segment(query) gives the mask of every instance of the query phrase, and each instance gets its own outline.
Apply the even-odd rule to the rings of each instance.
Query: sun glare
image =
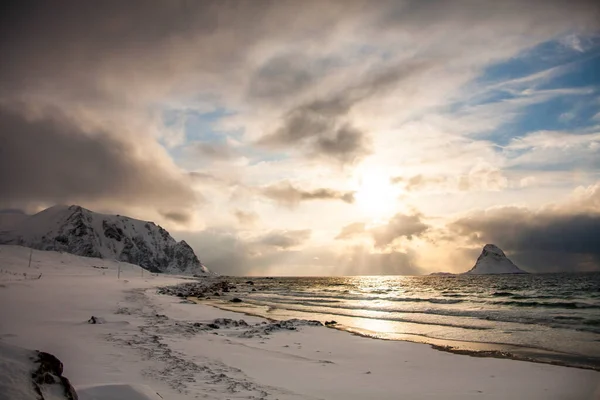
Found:
[[[391,215],[397,207],[398,190],[391,184],[387,176],[372,173],[362,175],[359,182],[359,186],[355,195],[356,203],[362,212],[374,220],[380,219]]]

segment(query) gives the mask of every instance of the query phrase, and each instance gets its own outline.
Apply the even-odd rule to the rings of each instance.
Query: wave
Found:
[[[556,317],[552,317],[556,320],[583,320],[586,319],[582,317],[568,316],[554,316]]]
[[[279,297],[293,298],[296,302],[311,301],[315,301],[317,300],[323,303],[339,303],[343,301],[378,301],[401,302],[427,302],[435,304],[457,304],[466,301],[461,299],[433,298],[403,297],[389,297],[375,296],[353,295],[349,296],[347,295],[333,296],[320,293],[310,294],[305,292],[303,293],[292,293],[273,293],[273,296],[269,293],[264,293],[253,296],[256,298],[261,298],[267,301],[271,301]]]
[[[517,300],[539,299],[553,299],[558,298],[565,299],[566,297],[567,296],[549,295],[542,295],[532,296],[518,295],[514,295],[513,294],[512,299]]]
[[[391,313],[385,313],[389,315],[379,315],[375,316],[371,315],[357,315],[353,313],[353,309],[340,308],[328,306],[321,307],[324,309],[334,309],[332,310],[325,310],[305,309],[306,304],[288,304],[292,307],[273,307],[273,309],[286,309],[289,311],[308,313],[315,314],[313,313],[326,314],[332,316],[348,317],[355,318],[396,322],[410,323],[422,325],[441,326],[465,329],[478,330],[493,330],[493,327],[489,327],[452,323],[437,321],[433,322],[399,317],[393,317]],[[245,303],[256,305],[264,305],[249,300]],[[373,312],[378,310],[369,310]],[[344,312],[345,309],[349,312]],[[380,311],[379,312],[384,313],[384,311]]]
[[[549,302],[527,301],[499,301],[495,302],[489,302],[489,304],[500,305],[514,306],[521,307],[531,307],[554,308],[579,309],[600,309],[600,305],[596,305],[592,304],[576,302]]]

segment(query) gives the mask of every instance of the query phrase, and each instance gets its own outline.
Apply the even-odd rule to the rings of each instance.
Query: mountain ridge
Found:
[[[184,241],[177,242],[165,229],[153,222],[134,219],[126,216],[96,213],[77,205],[66,206],[58,205],[47,209],[11,224],[8,230],[0,231],[0,244],[15,244],[42,250],[62,251],[80,256],[113,259],[138,265],[152,272],[158,272],[203,275],[211,273],[200,261],[190,246]]]

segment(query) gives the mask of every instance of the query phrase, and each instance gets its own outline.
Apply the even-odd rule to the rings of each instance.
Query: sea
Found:
[[[243,303],[214,300],[213,306],[277,320],[296,318],[329,322],[332,327],[376,339],[410,341],[430,344],[437,349],[475,355],[506,357],[600,370],[600,273],[572,273],[566,274],[488,275],[312,277],[250,278],[231,278]]]

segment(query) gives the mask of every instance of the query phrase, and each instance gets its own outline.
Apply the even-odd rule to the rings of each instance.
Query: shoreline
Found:
[[[546,349],[501,343],[476,342],[442,339],[414,334],[396,334],[392,338],[374,332],[370,333],[366,330],[362,330],[335,323],[337,324],[325,326],[326,327],[369,339],[378,340],[405,342],[427,345],[434,350],[460,355],[483,358],[507,359],[516,361],[537,363],[600,372],[600,360],[572,355]],[[207,305],[221,310],[233,312],[244,315],[263,318],[273,322],[281,320],[245,310],[241,310],[229,305],[227,300],[217,300],[213,299],[207,300],[189,296],[188,300],[193,301],[198,304]],[[571,359],[570,362],[559,360],[560,356]],[[582,360],[590,360],[585,364],[576,362]],[[533,353],[539,358],[527,354]]]
[[[475,398],[484,400],[517,399],[541,400],[596,399],[600,393],[599,372],[589,370],[487,357],[466,357],[434,349],[419,343],[391,340],[374,340],[302,321],[270,323],[263,317],[248,316],[241,319],[239,313],[189,301],[182,297],[160,294],[161,288],[187,282],[185,278],[170,276],[141,276],[139,267],[107,260],[94,259],[53,252],[34,251],[35,261],[28,267],[30,250],[16,246],[0,246],[0,262],[7,273],[0,274],[0,341],[24,348],[41,350],[54,355],[64,363],[64,374],[81,394],[80,400],[91,400],[86,394],[87,387],[143,387],[156,394],[152,399],[187,400],[198,398],[252,400],[361,400],[365,399],[394,400],[401,398],[414,400]],[[100,323],[89,323],[90,316],[95,316]],[[29,279],[30,275],[37,277],[43,271],[42,279]],[[200,285],[209,286],[216,281],[205,281]]]

